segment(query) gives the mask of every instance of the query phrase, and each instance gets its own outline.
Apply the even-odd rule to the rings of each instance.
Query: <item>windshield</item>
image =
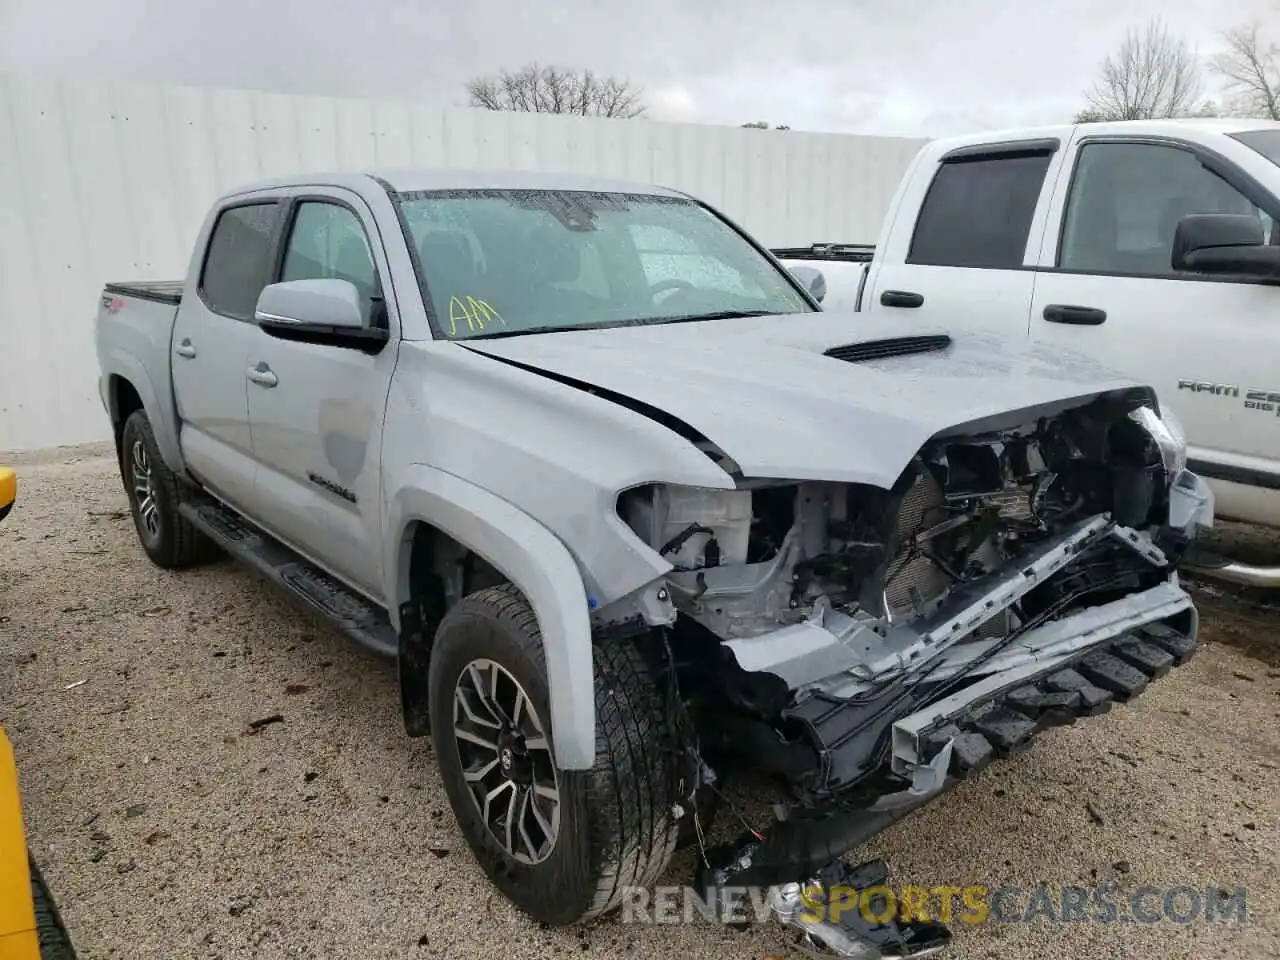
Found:
[[[1230,135],[1235,139],[1243,143],[1275,164],[1280,167],[1280,129],[1265,129]]]
[[[419,259],[420,280],[432,308],[436,335],[456,340],[589,328],[754,315],[808,312],[814,309],[779,270],[728,224],[694,201],[663,196],[572,191],[510,190],[457,190],[402,194],[397,198]]]

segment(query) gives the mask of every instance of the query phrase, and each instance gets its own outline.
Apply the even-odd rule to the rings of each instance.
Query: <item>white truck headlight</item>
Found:
[[[1146,431],[1158,448],[1166,473],[1171,483],[1186,467],[1188,458],[1186,437],[1182,425],[1171,410],[1166,409],[1163,415],[1158,415],[1150,406],[1142,406],[1130,413],[1129,417]]]

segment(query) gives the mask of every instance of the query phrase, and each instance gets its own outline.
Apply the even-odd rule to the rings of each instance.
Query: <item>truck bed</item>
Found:
[[[104,288],[105,292],[129,296],[175,306],[180,305],[185,280],[173,280],[171,281],[147,281],[107,283]]]
[[[176,421],[172,405],[171,336],[182,298],[183,281],[148,281],[106,284],[101,294],[95,321],[95,340],[100,366],[104,372],[99,378],[99,390],[104,407],[110,411],[118,400],[116,379],[126,379],[139,396],[151,420],[162,455],[178,463]]]

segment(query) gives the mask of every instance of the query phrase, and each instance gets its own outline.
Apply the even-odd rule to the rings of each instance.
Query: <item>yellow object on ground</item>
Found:
[[[74,960],[74,954],[62,922],[38,868],[30,859],[26,840],[16,768],[12,746],[4,730],[0,727],[0,960]],[[0,466],[0,521],[9,513],[17,497],[17,479],[13,469]]]
[[[0,521],[6,516],[12,507],[17,495],[17,481],[16,474],[12,469],[0,466]]]
[[[0,728],[0,960],[40,960],[40,953],[21,807],[12,748],[4,732]],[[0,484],[4,480],[0,471]]]

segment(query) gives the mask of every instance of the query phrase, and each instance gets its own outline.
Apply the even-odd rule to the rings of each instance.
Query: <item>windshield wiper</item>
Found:
[[[455,342],[464,342],[473,340],[498,339],[518,336],[586,330],[604,329],[621,325],[616,322],[598,322],[594,323],[571,325],[543,325],[524,328],[497,330],[459,339]]]
[[[517,336],[641,326],[751,317],[781,315],[773,311],[761,310],[728,310],[667,317],[638,318],[571,325],[543,325],[518,329],[505,329],[482,333],[461,339],[457,342],[476,340],[509,338]]]
[[[658,324],[665,324],[740,318],[783,315],[774,311],[762,310],[726,310],[669,317],[654,318],[646,322]]]

